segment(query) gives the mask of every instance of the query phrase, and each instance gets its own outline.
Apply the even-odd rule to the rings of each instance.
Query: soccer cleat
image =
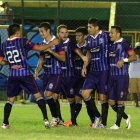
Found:
[[[67,124],[63,121],[65,120],[59,120],[59,123],[57,124],[62,125],[66,127],[67,127]]]
[[[50,128],[50,124],[48,120],[45,119],[44,121],[45,127],[46,129]]]
[[[91,128],[93,124],[91,121],[90,124],[87,126]]]
[[[108,128],[104,125],[102,124],[100,124],[96,126],[98,127],[96,128]]]
[[[98,118],[99,117],[95,117],[95,120],[92,126],[93,128],[97,128],[98,124],[99,126],[100,121],[100,117]]]
[[[9,124],[5,124],[3,123],[1,127],[3,129],[9,129],[14,128]]]
[[[131,116],[129,114],[127,119],[125,119],[126,127],[128,129],[130,129],[131,125],[130,118],[131,120]]]
[[[111,127],[109,128],[115,130],[117,130],[121,128],[115,124]]]
[[[55,127],[58,126],[58,122],[56,117],[55,119],[53,116],[51,123],[51,127]]]
[[[67,127],[73,126],[72,125],[72,121],[71,120],[67,122],[65,122],[65,123]]]

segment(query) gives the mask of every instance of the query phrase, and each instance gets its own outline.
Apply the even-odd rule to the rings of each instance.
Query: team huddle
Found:
[[[122,118],[124,118],[127,130],[131,127],[130,120],[130,116],[125,113],[125,107],[124,102],[127,98],[129,81],[128,68],[128,63],[136,60],[137,58],[135,53],[130,44],[125,39],[121,37],[122,32],[120,26],[112,26],[110,32],[108,33],[100,29],[99,19],[90,18],[88,21],[88,30],[84,27],[78,27],[76,30],[76,43],[73,43],[69,38],[68,29],[66,25],[59,25],[57,28],[57,37],[51,34],[51,28],[49,22],[44,22],[40,24],[39,29],[40,34],[44,40],[38,45],[24,38],[21,38],[20,26],[16,24],[10,25],[8,29],[9,38],[5,42],[1,44],[0,51],[0,65],[9,65],[9,74],[7,92],[8,100],[4,108],[4,120],[1,127],[4,129],[13,128],[9,123],[9,116],[16,96],[19,95],[21,90],[25,90],[26,93],[33,94],[42,113],[45,126],[45,128],[54,127],[58,125],[62,125],[66,127],[77,126],[77,118],[82,106],[82,99],[85,102],[88,114],[91,121],[88,127],[97,128],[107,128],[108,109],[110,105],[117,114],[116,123],[109,129],[119,129]],[[29,50],[35,50],[40,51],[39,61],[35,71],[35,78],[39,80],[39,73],[42,69],[44,70],[43,77],[44,94],[51,112],[52,118],[51,124],[47,115],[46,104],[31,73],[30,74],[29,65],[27,61],[27,54]],[[65,94],[70,105],[71,118],[69,122],[64,122],[61,115],[60,106],[58,99],[60,93]],[[101,103],[101,114],[98,110],[91,93],[97,89]]]

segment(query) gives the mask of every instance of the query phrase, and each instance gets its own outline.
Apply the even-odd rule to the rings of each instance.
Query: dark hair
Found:
[[[8,33],[9,37],[16,34],[16,32],[20,30],[20,25],[16,24],[13,24],[9,26],[7,30],[8,30]]]
[[[89,18],[88,23],[93,25],[94,27],[98,26],[100,30],[100,24],[98,19],[94,18]]]
[[[57,28],[57,33],[59,33],[61,28],[63,28],[68,29],[66,25],[61,24],[61,26],[60,24]]]
[[[76,32],[80,32],[84,35],[87,35],[88,33],[87,28],[82,26],[78,27],[76,30]]]
[[[6,2],[2,4],[1,7],[5,8],[3,7],[8,6],[9,6],[8,2]]]
[[[121,36],[122,35],[122,31],[120,26],[114,25],[116,26],[111,26],[111,29],[116,29],[116,32],[121,34],[119,35]]]
[[[44,27],[46,31],[47,31],[49,28],[51,33],[51,27],[49,22],[43,22],[39,25],[39,29],[40,28]]]

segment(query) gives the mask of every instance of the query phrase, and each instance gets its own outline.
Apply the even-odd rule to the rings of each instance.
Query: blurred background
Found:
[[[15,0],[2,0],[0,3],[0,44],[8,38],[7,30],[8,26],[13,23],[17,23],[21,25],[21,28],[23,36],[36,43],[38,43],[43,40],[39,34],[38,26],[40,23],[45,21],[50,22],[52,30],[52,34],[56,34],[56,29],[59,24],[63,24],[67,25],[69,30],[71,39],[74,41],[75,39],[75,34],[74,30],[80,26],[87,26],[87,22],[90,17],[98,18],[100,20],[102,29],[108,32],[112,25],[118,25],[122,27],[123,33],[123,37],[125,38],[134,46],[135,42],[140,41],[140,9],[139,11],[140,4],[140,0],[71,0]],[[0,66],[0,100],[4,100],[6,96],[7,79],[8,73],[8,66]],[[30,51],[28,58],[31,70],[33,74],[38,61],[38,52]],[[43,71],[40,74],[41,77]]]

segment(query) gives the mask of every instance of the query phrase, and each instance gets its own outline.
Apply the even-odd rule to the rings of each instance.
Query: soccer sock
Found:
[[[57,118],[56,105],[53,98],[52,97],[52,96],[46,98],[47,100],[47,102],[49,106],[51,113],[52,117],[53,117]]]
[[[43,115],[43,119],[45,120],[46,118],[48,121],[47,112],[46,105],[44,100],[43,97],[40,97],[36,99],[36,101],[39,107],[40,108]]]
[[[99,117],[100,117],[100,114],[96,106],[94,101],[91,96],[90,97],[84,100],[86,104],[87,110],[90,117],[90,118],[93,117],[93,112],[94,114],[94,116]]]
[[[61,112],[60,108],[60,104],[58,100],[59,99],[54,99],[55,105],[56,105],[57,117],[59,117],[60,120],[62,120]]]
[[[69,103],[70,105],[71,117],[72,124],[76,124],[75,109],[75,101],[70,101]]]
[[[111,106],[114,111],[117,112],[118,108],[118,104],[116,103],[115,105]],[[128,117],[128,115],[124,112],[122,117],[125,119],[129,118]]]
[[[13,103],[9,101],[7,101],[6,105],[5,103],[4,112],[4,119],[3,123],[5,124],[9,124],[9,120],[8,122],[11,111]]]
[[[121,120],[124,112],[124,104],[119,104],[118,107],[117,114],[117,118],[116,125],[120,127]]]
[[[78,115],[81,110],[82,106],[82,101],[76,101],[75,114],[76,119]]]
[[[108,106],[109,108],[107,100],[103,100],[102,102],[101,100],[102,110],[102,124],[106,126],[107,125],[107,121],[108,111]]]

